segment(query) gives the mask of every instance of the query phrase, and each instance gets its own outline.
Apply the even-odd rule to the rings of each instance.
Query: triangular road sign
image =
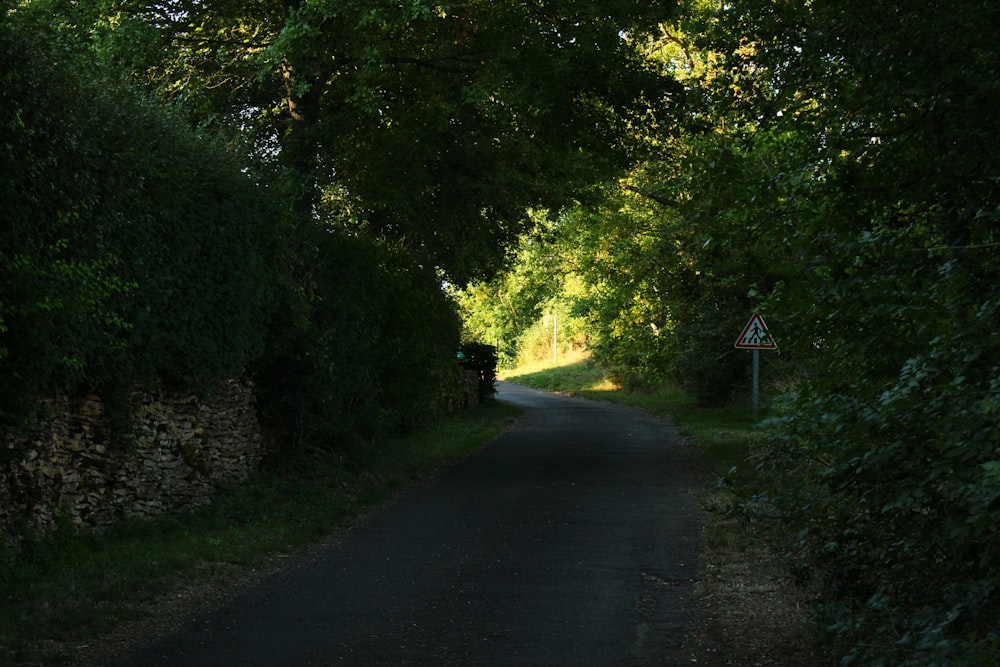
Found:
[[[770,335],[762,317],[758,314],[754,314],[750,319],[735,343],[735,347],[741,349],[772,350],[777,348],[776,342]]]

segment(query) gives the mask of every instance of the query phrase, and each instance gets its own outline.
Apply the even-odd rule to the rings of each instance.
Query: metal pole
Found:
[[[758,415],[759,409],[759,349],[753,349],[753,394],[752,398],[753,408],[753,414],[755,418]]]
[[[557,333],[558,329],[557,324],[557,316],[553,311],[553,361],[558,362],[557,339]]]

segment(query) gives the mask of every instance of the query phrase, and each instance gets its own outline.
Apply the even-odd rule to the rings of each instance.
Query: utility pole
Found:
[[[553,325],[553,362],[557,364],[558,358],[558,340],[557,336],[558,330],[558,323],[557,316],[554,311],[552,315]]]

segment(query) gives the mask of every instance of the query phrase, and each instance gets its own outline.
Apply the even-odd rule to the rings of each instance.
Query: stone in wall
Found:
[[[9,546],[17,545],[23,524],[43,533],[52,530],[61,516],[78,525],[101,526],[132,515],[149,516],[210,503],[218,489],[242,481],[258,467],[265,452],[251,384],[234,379],[205,400],[193,394],[158,391],[136,393],[132,396],[133,426],[129,435],[113,439],[106,408],[97,395],[78,399],[62,397],[45,401],[52,417],[39,424],[26,435],[0,443],[8,451],[0,459],[0,530]]]

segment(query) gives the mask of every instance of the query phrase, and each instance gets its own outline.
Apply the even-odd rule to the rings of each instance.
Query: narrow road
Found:
[[[340,540],[317,550],[311,557],[263,581],[220,609],[194,620],[185,629],[127,658],[127,667],[394,665],[542,665],[575,666],[687,664],[679,645],[693,613],[692,591],[698,536],[696,451],[680,442],[664,423],[627,409],[595,401],[557,396],[500,382],[498,397],[528,410],[522,424],[435,481],[409,493]]]

